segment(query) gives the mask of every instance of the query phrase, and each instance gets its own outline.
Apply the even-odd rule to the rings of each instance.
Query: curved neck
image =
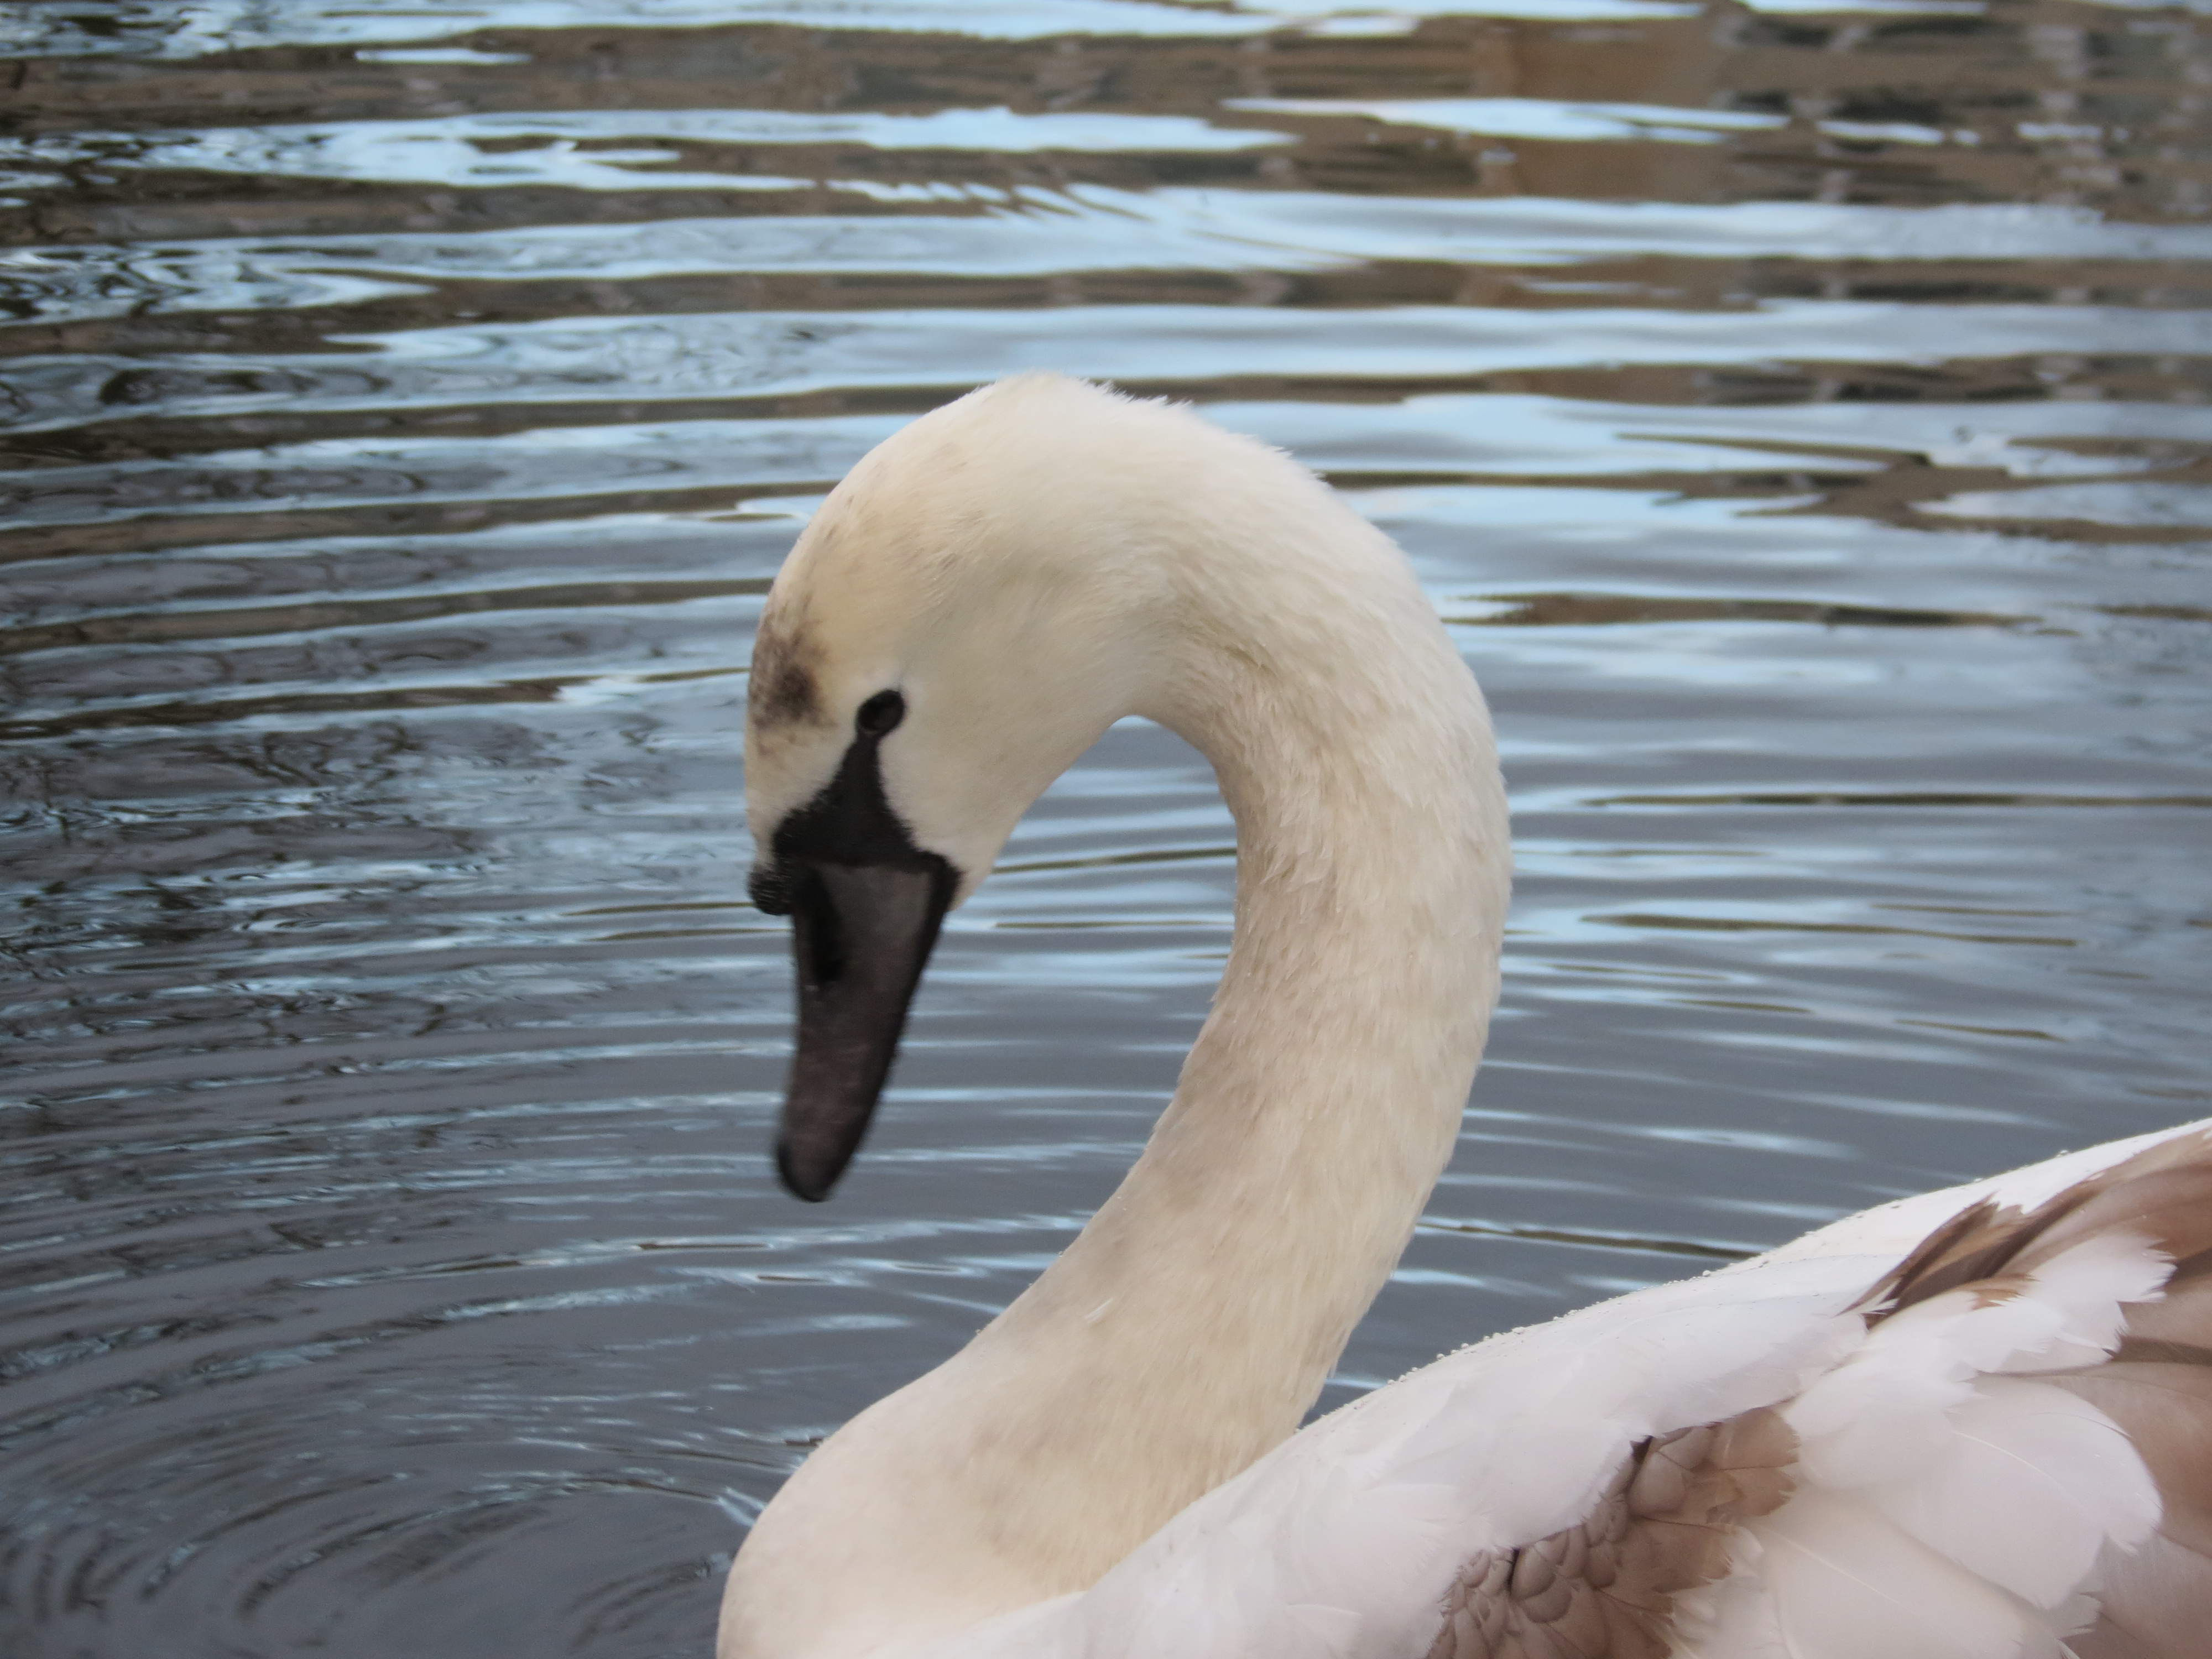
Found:
[[[1209,660],[1152,711],[1208,755],[1239,828],[1235,938],[1213,1009],[1184,1066],[1176,1092],[1131,1173],[1053,1267],[961,1357],[962,1386],[1012,1379],[992,1407],[1057,1425],[1049,1476],[1028,1462],[1021,1507],[1063,1589],[1087,1583],[1181,1508],[1293,1432],[1401,1253],[1452,1148],[1494,1001],[1509,872],[1504,797],[1481,697],[1407,574],[1379,606],[1371,574],[1352,590],[1305,594],[1282,609],[1307,621],[1253,641],[1232,659]]]
[[[798,1654],[789,1632],[804,1629],[808,1659],[873,1653],[1088,1584],[1177,1511],[1296,1431],[1358,1318],[1391,1271],[1452,1146],[1493,1004],[1509,876],[1503,789],[1481,697],[1395,547],[1316,488],[1262,549],[1226,558],[1218,544],[1177,569],[1175,613],[1187,619],[1180,661],[1142,712],[1182,733],[1212,761],[1239,830],[1235,938],[1215,1004],[1148,1146],[1124,1182],[1052,1267],[953,1360],[858,1417],[808,1462],[740,1555],[730,1606],[787,1572],[818,1581],[811,1611],[780,1630],[766,1623],[728,1651]],[[1210,618],[1235,619],[1228,648]],[[788,1577],[762,1602],[792,1599]]]

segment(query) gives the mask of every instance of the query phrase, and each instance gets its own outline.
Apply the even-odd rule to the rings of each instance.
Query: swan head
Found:
[[[776,1152],[783,1182],[801,1199],[824,1199],[854,1153],[889,1073],[908,1005],[945,913],[974,891],[1025,808],[1110,724],[1139,707],[1152,652],[1152,597],[1141,480],[1162,421],[1240,444],[1191,416],[1054,376],[1027,376],[986,387],[915,422],[868,454],[827,499],[777,575],[762,618],[751,670],[745,745],[747,813],[758,849],[749,886],[760,909],[793,918],[799,1027]]]

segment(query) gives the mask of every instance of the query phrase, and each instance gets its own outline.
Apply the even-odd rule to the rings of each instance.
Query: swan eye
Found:
[[[906,709],[902,695],[896,690],[886,690],[872,696],[861,704],[855,717],[855,729],[862,736],[882,737],[896,728],[902,720]]]

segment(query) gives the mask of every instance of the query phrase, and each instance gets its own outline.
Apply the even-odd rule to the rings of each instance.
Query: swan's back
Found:
[[[1184,1513],[1087,1593],[1031,1610],[950,1650],[975,1659],[1358,1659],[1385,1655],[1465,1659],[2196,1659],[2212,1608],[2212,1123],[2120,1144],[1856,1216],[1766,1257],[1607,1303],[1453,1354],[1321,1421]]]

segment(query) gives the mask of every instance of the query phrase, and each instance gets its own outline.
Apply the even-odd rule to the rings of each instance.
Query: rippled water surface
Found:
[[[2207,1112],[2212,714],[2212,18],[2173,8],[2030,0],[1716,0],[1170,3],[1168,0],[78,0],[0,8],[0,786],[6,803],[8,1099],[0,1113],[0,1650],[15,1659],[704,1657],[720,1571],[749,1518],[817,1436],[952,1348],[1060,1246],[1119,1174],[1165,1096],[1227,945],[1234,836],[1204,766],[1155,727],[1118,727],[1031,814],[993,884],[951,923],[869,1155],[830,1206],[783,1197],[763,1154],[787,1042],[783,935],[743,902],[738,734],[750,632],[769,579],[814,501],[873,441],[985,378],[1046,365],[1189,398],[1318,467],[1409,549],[1496,705],[1516,804],[1521,876],[1504,1011],[1452,1171],[1329,1400],[1481,1334],[1703,1267],[1878,1199]]]

